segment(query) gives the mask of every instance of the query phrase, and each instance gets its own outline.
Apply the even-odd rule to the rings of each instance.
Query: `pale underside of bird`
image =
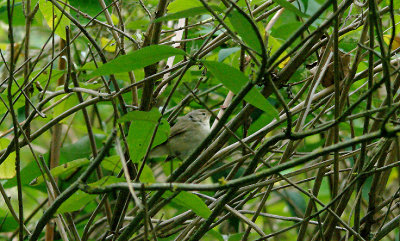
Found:
[[[211,114],[207,110],[199,109],[200,110],[195,110],[181,117],[178,117],[176,124],[172,126],[168,140],[152,149],[150,153],[150,157],[158,157],[167,155],[171,157],[176,157],[182,160],[186,159],[201,143],[208,135],[211,131],[209,122]]]

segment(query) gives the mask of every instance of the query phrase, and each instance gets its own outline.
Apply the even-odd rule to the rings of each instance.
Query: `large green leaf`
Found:
[[[180,206],[191,210],[198,215],[206,219],[210,216],[211,212],[210,210],[204,202],[196,195],[189,192],[185,191],[181,192],[175,197],[170,201]],[[163,194],[163,198],[167,198],[173,194],[172,192],[168,191]]]
[[[203,61],[204,64],[211,73],[227,88],[236,94],[239,93],[242,88],[246,85],[249,80],[242,72],[230,66],[223,63],[211,61]],[[278,119],[278,112],[268,101],[257,89],[253,88],[249,92],[244,99],[251,104],[256,107],[268,113]]]
[[[90,161],[86,158],[81,158],[83,159],[79,159],[63,164],[52,169],[50,171],[53,177],[56,178],[62,174],[69,173],[72,171],[76,170],[78,168],[88,164]],[[40,175],[31,181],[30,185],[34,186],[43,183],[44,179],[43,180],[43,176]],[[47,175],[46,178],[47,180]]]
[[[183,50],[174,48],[169,46],[161,45],[153,45],[138,50],[133,52],[129,54],[120,56],[113,60],[101,66],[96,70],[91,73],[88,77],[90,78],[95,76],[126,72],[145,67],[155,63],[161,60],[172,56],[179,55],[185,55],[185,52]]]
[[[61,38],[66,39],[66,32],[65,27],[70,25],[70,20],[56,7],[50,2],[46,0],[40,0],[39,3],[39,8],[45,19],[49,27],[52,29],[54,24],[55,29],[55,33],[61,37]],[[69,8],[65,8],[65,12],[69,12]]]
[[[127,114],[121,117],[119,121],[122,122],[131,121],[128,136],[128,146],[131,159],[133,163],[139,163],[144,156],[149,145],[154,131],[161,115],[157,109],[153,107],[153,109],[147,112],[143,111],[134,111]],[[158,128],[155,138],[153,142],[153,147],[160,144],[167,140],[170,130],[169,124],[166,120],[162,119]]]
[[[231,24],[235,30],[246,44],[260,54],[262,46],[259,40],[258,39],[257,34],[255,30],[249,21],[244,17],[242,13],[238,12],[237,10],[233,10],[228,14],[229,20]]]

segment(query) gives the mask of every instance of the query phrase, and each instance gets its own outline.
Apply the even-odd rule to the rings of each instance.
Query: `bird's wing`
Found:
[[[170,132],[170,134],[169,139],[170,139],[184,133],[186,130],[186,126],[188,125],[184,125],[181,123],[180,122],[184,122],[184,120],[180,120],[180,121],[178,119],[178,121],[175,125],[171,127]]]

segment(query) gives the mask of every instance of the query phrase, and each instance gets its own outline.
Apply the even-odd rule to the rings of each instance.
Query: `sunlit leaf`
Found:
[[[105,50],[109,52],[115,52],[116,48],[116,45],[115,40],[111,40],[104,37],[101,37],[100,42],[101,40],[101,47]]]
[[[66,32],[65,27],[70,25],[70,20],[56,7],[49,1],[45,0],[39,0],[39,8],[45,19],[49,27],[52,29],[55,27],[55,33],[61,37],[61,38],[66,39]],[[65,12],[69,12],[69,7],[65,7]]]
[[[392,50],[395,50],[400,47],[400,36],[395,36],[393,42],[392,46]],[[384,35],[383,38],[386,44],[389,45],[391,40],[391,35]]]
[[[16,175],[16,171],[15,166],[16,156],[15,152],[13,152],[8,155],[8,156],[0,166],[0,179],[8,179],[12,178]],[[5,138],[0,138],[0,150],[7,148],[11,141]]]
[[[114,15],[116,14],[111,14],[111,18],[114,25],[118,25],[119,24],[119,20],[118,16]]]
[[[271,55],[273,54],[281,47],[282,43],[278,40],[271,36],[269,36],[268,39],[268,46],[272,47],[271,48]],[[290,58],[291,57],[288,57],[277,66],[281,68],[282,68],[289,62]],[[278,57],[283,57],[287,55],[287,52],[285,51],[283,51],[281,55]]]

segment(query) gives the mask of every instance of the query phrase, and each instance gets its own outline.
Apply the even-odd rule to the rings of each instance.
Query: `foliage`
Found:
[[[400,45],[400,1],[312,0],[243,0],[235,1],[173,0],[147,1],[73,0],[0,0],[0,240],[38,240],[46,236],[46,240],[298,240],[398,240],[400,217],[397,203],[399,196],[399,123],[398,118],[400,75],[398,64]],[[196,109],[206,109],[212,113],[210,135],[184,160],[172,157],[150,158],[151,149],[167,141],[176,119]]]

